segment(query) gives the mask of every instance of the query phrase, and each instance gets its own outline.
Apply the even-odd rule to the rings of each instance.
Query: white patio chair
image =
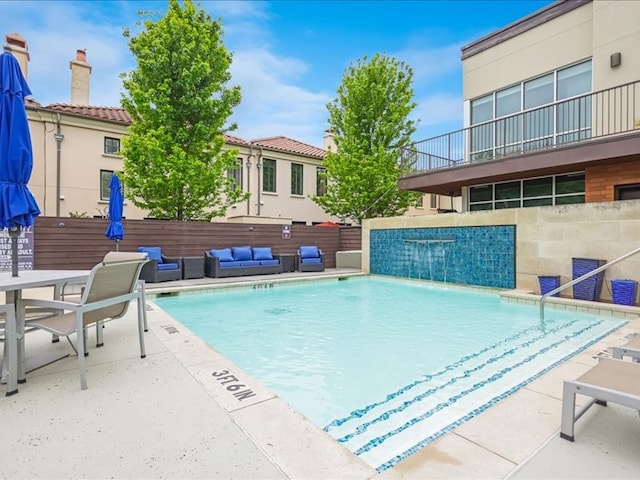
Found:
[[[23,310],[29,306],[61,310],[59,314],[40,319],[29,319],[29,326],[42,329],[56,335],[68,337],[73,333],[77,333],[76,338],[78,363],[82,390],[87,388],[85,361],[85,342],[83,332],[84,328],[93,324],[122,317],[126,313],[130,300],[137,300],[138,314],[138,324],[141,358],[146,357],[144,343],[145,314],[142,298],[143,290],[138,287],[138,280],[141,268],[148,261],[146,253],[130,252],[109,252],[102,261],[92,269],[79,302],[75,303],[61,300],[24,299],[18,300],[18,308]]]

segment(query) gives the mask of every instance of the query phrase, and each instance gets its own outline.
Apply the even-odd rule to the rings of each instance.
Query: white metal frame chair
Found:
[[[92,269],[79,302],[73,302],[58,300],[26,299],[18,299],[18,308],[24,312],[27,307],[33,306],[58,310],[58,314],[40,319],[29,319],[29,326],[47,331],[55,335],[68,337],[76,332],[77,354],[81,385],[82,390],[87,389],[85,352],[86,348],[83,332],[87,326],[122,317],[126,313],[131,300],[137,300],[138,316],[138,324],[141,358],[146,357],[144,341],[145,315],[143,301],[143,290],[138,287],[138,278],[143,265],[148,261],[146,253],[130,252],[109,252],[100,263]],[[24,326],[18,326],[20,331]]]
[[[572,381],[564,381],[560,437],[573,442],[575,422],[595,403],[606,406],[607,402],[611,402],[631,408],[640,410],[640,364],[623,360],[607,358],[601,358],[599,363],[577,379]],[[575,410],[576,394],[592,397],[577,413]]]

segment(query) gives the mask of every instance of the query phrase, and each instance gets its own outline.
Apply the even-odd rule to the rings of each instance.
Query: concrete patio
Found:
[[[359,274],[354,270],[329,270],[325,272],[236,279],[199,279],[149,286],[148,314],[149,330],[145,335],[147,358],[140,359],[134,310],[105,327],[105,347],[95,349],[95,331],[89,333],[88,390],[80,390],[76,359],[73,355],[29,373],[18,394],[0,399],[2,426],[0,476],[4,478],[169,478],[334,479],[515,478],[637,478],[640,471],[640,422],[637,411],[615,406],[592,408],[577,424],[574,444],[558,438],[562,380],[579,376],[597,361],[596,355],[610,345],[623,343],[627,334],[640,330],[640,323],[637,319],[435,442],[379,474],[153,304],[153,292],[205,288],[216,283],[268,282],[322,276]],[[52,345],[48,334],[38,331],[27,335],[27,353],[29,357],[53,350],[73,354],[65,340]],[[32,291],[35,296],[50,292]]]

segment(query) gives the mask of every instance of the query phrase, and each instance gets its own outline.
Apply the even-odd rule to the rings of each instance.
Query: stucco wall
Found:
[[[480,212],[473,212],[420,217],[400,217],[366,220],[363,225],[362,240],[363,271],[370,272],[370,230],[377,229],[493,225],[516,225],[516,288],[539,293],[538,275],[561,275],[561,283],[566,283],[572,279],[572,258],[593,258],[611,261],[635,249],[640,247],[640,200],[514,209]],[[640,253],[606,270],[601,300],[610,300],[610,279],[632,279],[640,282]],[[562,296],[572,296],[570,287]]]

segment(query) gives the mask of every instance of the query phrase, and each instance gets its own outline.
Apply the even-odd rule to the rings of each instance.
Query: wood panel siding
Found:
[[[272,247],[274,254],[295,254],[299,245],[317,245],[324,251],[327,268],[335,268],[335,252],[339,250],[359,250],[361,246],[361,227],[326,228],[300,225],[290,225],[290,239],[283,238],[283,225],[194,222],[179,222],[155,220],[124,220],[125,238],[119,245],[120,251],[135,251],[138,246],[160,246],[167,256],[202,256],[206,250],[244,245]],[[101,260],[108,251],[115,250],[115,242],[106,238],[104,234],[108,224],[106,219],[55,217],[37,217],[34,227],[34,269],[89,269]]]

